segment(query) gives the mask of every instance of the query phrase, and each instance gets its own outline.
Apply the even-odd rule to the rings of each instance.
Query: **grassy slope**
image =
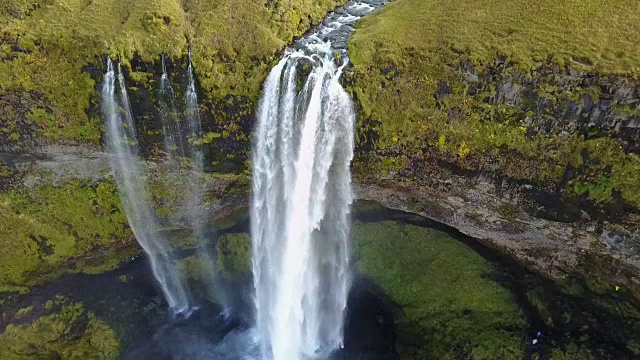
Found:
[[[640,3],[632,0],[599,1],[595,0],[543,1],[514,0],[506,2],[491,0],[472,1],[466,0],[440,1],[396,0],[381,11],[360,21],[359,28],[350,41],[350,56],[354,66],[355,92],[363,108],[363,117],[382,121],[374,130],[380,135],[378,148],[428,158],[425,152],[439,153],[440,157],[461,167],[474,170],[494,169],[511,178],[538,183],[555,183],[561,179],[568,165],[585,169],[566,185],[568,190],[578,194],[588,193],[594,201],[609,202],[615,190],[620,191],[623,199],[635,205],[640,205],[640,157],[625,153],[619,141],[607,138],[586,141],[578,135],[544,134],[528,135],[531,131],[524,122],[527,112],[515,107],[487,104],[485,98],[495,96],[495,88],[485,88],[476,96],[469,95],[468,83],[457,71],[463,63],[471,64],[482,74],[492,67],[497,56],[504,56],[513,66],[509,71],[529,76],[531,70],[551,61],[581,71],[637,77],[640,71]],[[594,89],[573,88],[570,93],[553,87],[543,87],[544,80],[537,92],[558,102],[563,98],[578,98]],[[402,168],[408,158],[401,156],[396,159],[388,159],[379,167],[384,171]],[[452,93],[437,101],[433,95],[439,92],[441,81],[451,85]],[[585,149],[593,162],[585,165],[580,155]]]
[[[467,359],[522,358],[521,340],[524,330],[524,318],[509,291],[487,277],[493,267],[477,253],[441,231],[388,221],[368,224],[356,223],[353,229],[353,240],[362,271],[373,278],[401,307],[406,317],[401,327],[407,327],[400,335],[402,357],[408,359],[451,359],[461,352],[469,351]],[[418,326],[413,336],[409,335],[413,326]],[[416,349],[406,348],[407,344],[415,344]]]
[[[36,125],[39,133],[54,141],[77,140],[96,143],[101,139],[101,121],[97,118],[89,119],[86,113],[91,101],[95,101],[94,81],[81,69],[89,64],[101,64],[100,55],[122,55],[125,61],[137,54],[145,61],[156,61],[163,52],[174,58],[186,55],[189,40],[193,49],[193,59],[205,91],[215,91],[215,95],[236,94],[257,98],[261,81],[266,74],[272,56],[296,35],[300,34],[314,22],[319,21],[326,11],[336,6],[341,0],[296,0],[276,1],[254,0],[142,0],[138,1],[118,0],[50,0],[40,1],[8,0],[0,4],[0,79],[0,135],[5,134],[18,141],[31,137],[29,128]]]
[[[536,1],[522,0],[507,1],[489,0],[472,1],[466,0],[432,0],[395,0],[379,13],[362,20],[352,43],[357,50],[351,53],[352,59],[358,63],[374,55],[376,44],[381,43],[390,56],[402,61],[404,46],[410,46],[423,51],[432,51],[442,46],[452,46],[457,49],[471,52],[472,58],[478,61],[487,61],[498,53],[506,56],[524,68],[531,68],[551,54],[558,62],[570,64],[580,70],[627,75],[640,73],[640,49],[637,45],[640,38],[640,25],[638,19],[640,12],[640,3],[633,0],[614,0],[605,2],[597,0],[571,0],[560,2],[549,0]]]

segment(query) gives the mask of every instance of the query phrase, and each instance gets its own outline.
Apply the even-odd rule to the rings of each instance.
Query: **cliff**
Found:
[[[640,262],[640,83],[637,78],[640,71],[640,26],[637,21],[638,2],[620,0],[606,3],[594,1],[540,2],[518,1],[439,1],[397,0],[376,14],[362,20],[348,47],[353,66],[345,81],[359,105],[357,155],[353,170],[362,185],[358,190],[362,198],[378,199],[390,206],[427,215],[516,256],[545,273],[558,278],[574,271],[588,258],[586,270],[596,277],[603,273],[609,287],[617,282],[638,289]]]
[[[246,203],[248,178],[247,162],[254,111],[263,80],[285,45],[323,19],[325,14],[343,1],[330,0],[242,1],[220,0],[106,1],[32,1],[10,0],[0,3],[0,144],[0,244],[4,250],[0,255],[0,290],[28,291],[28,287],[66,272],[99,272],[111,269],[138,251],[112,181],[109,159],[103,148],[103,120],[100,113],[99,90],[105,68],[105,56],[119,59],[123,66],[144,155],[148,160],[150,191],[160,218],[168,219],[173,212],[170,207],[180,202],[179,188],[163,175],[167,171],[161,157],[162,142],[156,92],[161,72],[161,54],[167,55],[167,71],[180,99],[187,83],[187,54],[190,48],[197,77],[208,173],[202,180],[208,183],[208,200],[217,202],[209,208],[219,212],[228,203]],[[186,164],[182,171],[192,171]],[[176,225],[167,220],[166,227]]]

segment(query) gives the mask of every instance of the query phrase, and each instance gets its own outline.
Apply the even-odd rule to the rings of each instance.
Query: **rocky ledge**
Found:
[[[405,184],[399,179],[373,182],[361,179],[355,183],[355,191],[358,199],[377,201],[386,207],[418,214],[448,225],[467,235],[516,258],[538,271],[552,278],[560,279],[574,272],[586,272],[613,287],[617,285],[631,288],[636,295],[640,294],[640,236],[628,228],[625,223],[638,221],[638,215],[628,214],[626,218],[615,224],[592,218],[585,212],[573,209],[568,205],[549,198],[549,202],[544,205],[545,196],[529,185],[515,185],[480,176],[472,177],[456,174],[435,167],[429,184]],[[537,195],[539,202],[534,205],[530,203],[531,195]]]

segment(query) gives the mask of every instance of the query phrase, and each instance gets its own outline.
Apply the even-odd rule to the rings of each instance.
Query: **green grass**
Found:
[[[487,277],[492,271],[492,265],[471,249],[441,231],[388,221],[380,223],[355,224],[353,230],[353,240],[361,271],[379,284],[401,307],[406,318],[400,321],[399,348],[403,359],[453,359],[463,352],[468,359],[518,359],[522,357],[522,339],[525,329],[524,316],[515,303],[509,291]]]
[[[640,207],[640,158],[624,151],[622,142],[611,136],[588,140],[574,132],[567,134],[557,129],[550,132],[538,131],[536,125],[550,119],[564,123],[555,113],[564,110],[571,101],[581,104],[586,94],[598,101],[602,87],[616,79],[630,87],[639,86],[636,79],[640,72],[640,36],[640,3],[630,0],[601,1],[589,0],[555,2],[551,1],[440,1],[396,0],[377,13],[361,20],[349,44],[349,54],[353,65],[351,90],[361,105],[358,142],[371,141],[371,131],[379,136],[372,161],[361,165],[362,173],[369,174],[372,168],[383,174],[408,166],[411,160],[424,161],[443,160],[463,169],[495,172],[512,179],[552,187],[564,180],[565,169],[570,166],[578,169],[564,186],[569,193],[587,196],[600,204],[612,201],[612,190],[620,191],[624,201]],[[534,95],[524,98],[520,104],[493,103],[487,100],[496,96],[498,86],[508,79],[521,83],[535,79],[537,85],[531,89]],[[603,75],[594,86],[582,89],[580,81],[557,83],[554,66]],[[604,187],[599,170],[613,169]],[[503,57],[508,65],[496,71],[495,61]],[[555,107],[540,110],[538,102],[548,100]],[[581,153],[587,151],[592,162],[583,165]],[[479,81],[468,80],[475,71]],[[580,183],[595,184],[587,187],[575,186]],[[526,118],[534,118],[535,126],[528,123]],[[636,109],[626,109],[625,114],[632,114]],[[451,91],[441,92],[441,86]]]
[[[44,136],[51,141],[100,143],[102,122],[98,115],[87,115],[88,106],[97,104],[96,83],[83,69],[87,64],[102,67],[100,57],[105,54],[122,56],[125,67],[137,54],[145,62],[158,61],[162,52],[173,58],[185,57],[190,43],[193,53],[193,61],[204,91],[219,98],[228,93],[257,98],[262,80],[269,69],[275,53],[294,37],[309,28],[311,22],[319,22],[326,12],[339,4],[342,0],[293,0],[270,2],[263,0],[234,1],[230,0],[91,0],[51,0],[43,1],[5,0],[0,5],[0,94],[0,114],[3,118],[0,134],[20,145],[28,144],[30,133],[35,133],[35,137]]]
[[[380,47],[399,63],[411,64],[412,59],[405,57],[403,53],[409,46],[418,51],[432,51],[441,47],[451,47],[457,50],[469,52],[474,63],[481,64],[490,61],[497,55],[502,55],[527,70],[539,65],[550,55],[560,64],[570,65],[580,70],[607,74],[636,75],[640,73],[640,49],[637,45],[640,40],[640,3],[634,0],[571,0],[559,2],[551,0],[532,1],[528,0],[501,1],[497,0],[436,0],[432,1],[416,0],[395,0],[376,15],[365,17],[359,24],[360,29],[350,42],[356,49],[349,54],[355,63],[360,63],[380,52],[376,47]]]

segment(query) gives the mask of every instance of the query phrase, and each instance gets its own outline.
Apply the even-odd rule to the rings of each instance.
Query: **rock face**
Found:
[[[440,178],[428,185],[403,185],[393,181],[380,183],[358,183],[355,188],[357,198],[379,202],[389,208],[415,213],[454,227],[461,232],[516,258],[540,272],[559,279],[571,273],[590,272],[595,279],[607,282],[613,286],[618,285],[633,289],[637,294],[640,289],[638,274],[640,263],[638,241],[634,234],[614,223],[590,221],[586,213],[580,220],[573,222],[556,221],[546,216],[543,211],[558,211],[553,208],[538,208],[536,212],[526,212],[526,205],[531,188],[496,184],[489,179],[480,177],[474,178],[444,173],[440,171]]]

